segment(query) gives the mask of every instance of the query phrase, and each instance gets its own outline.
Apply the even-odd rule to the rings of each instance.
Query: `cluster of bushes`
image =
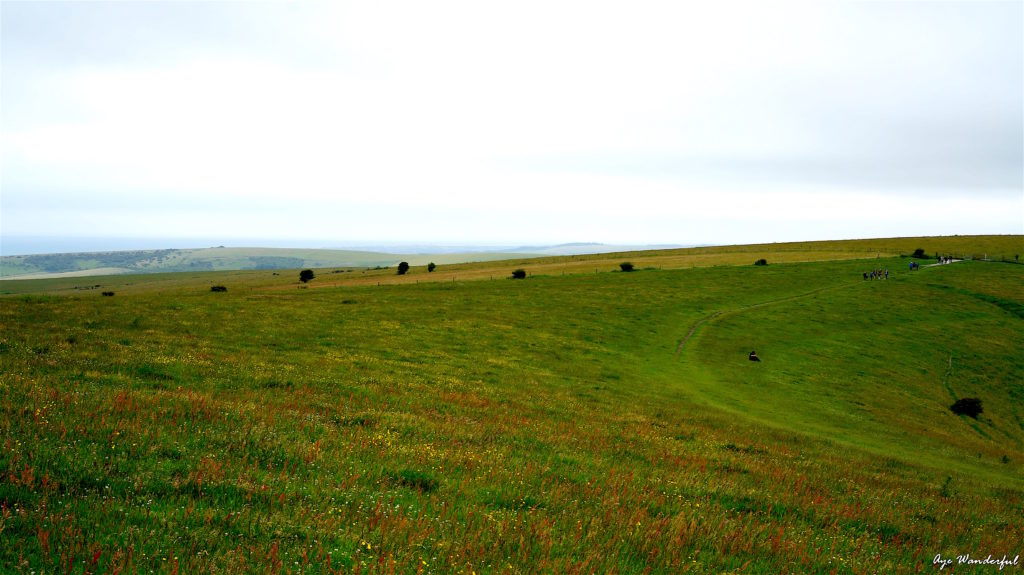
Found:
[[[220,285],[215,285],[210,288],[211,292],[226,292],[227,290],[228,289],[224,286]]]
[[[148,250],[128,251],[50,254],[39,254],[23,256],[22,262],[27,265],[33,266],[43,271],[55,273],[67,271],[74,271],[85,268],[84,263],[95,261],[105,267],[113,267],[134,268],[151,260],[160,261],[177,250],[166,249],[168,250]]]

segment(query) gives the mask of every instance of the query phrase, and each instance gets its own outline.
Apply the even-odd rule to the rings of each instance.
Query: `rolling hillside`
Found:
[[[37,279],[51,277],[79,277],[85,275],[103,275],[141,273],[315,268],[336,267],[356,267],[360,268],[393,267],[400,261],[407,261],[415,265],[424,265],[431,261],[438,263],[485,261],[514,257],[518,255],[502,252],[483,252],[444,254],[415,254],[407,255],[375,252],[340,250],[280,248],[218,248],[151,250],[136,251],[6,256],[0,258],[0,276],[4,279]]]
[[[366,251],[285,248],[225,248],[179,249],[7,256],[0,257],[0,279],[25,279],[70,278],[98,275],[180,272],[299,269],[304,268],[388,268],[404,260],[415,266],[425,266],[428,262],[455,266],[454,271],[474,269],[487,271],[488,278],[495,271],[489,266],[477,266],[474,262],[502,261],[508,263],[500,269],[529,264],[540,273],[573,273],[627,259],[640,266],[671,268],[743,264],[751,255],[768,256],[774,261],[806,261],[906,255],[920,248],[928,255],[947,254],[968,258],[1014,261],[1024,249],[1024,236],[949,236],[929,238],[898,238],[655,249],[623,251],[615,246],[596,244],[568,244],[557,246],[524,246],[515,251],[481,251],[454,253],[400,254]]]
[[[935,556],[1014,557],[1024,536],[1024,265],[990,260],[1021,245],[1016,236],[967,239],[917,238],[840,243],[752,246],[469,264],[397,277],[392,269],[318,274],[307,286],[274,271],[201,272],[6,282],[0,306],[0,523],[0,571],[58,571],[69,563],[86,572],[363,573],[907,573],[932,570]],[[909,269],[910,258],[880,253],[884,243],[894,252],[990,253],[990,258]],[[979,397],[984,408],[976,419],[949,411],[956,398]],[[889,280],[863,280],[868,269],[889,269]],[[625,257],[642,264],[632,273],[616,271]],[[514,265],[531,271],[524,280],[506,279]],[[952,573],[992,568],[952,565]]]

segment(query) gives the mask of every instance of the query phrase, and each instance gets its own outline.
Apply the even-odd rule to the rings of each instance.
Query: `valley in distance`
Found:
[[[357,249],[337,249],[306,247],[205,247],[149,249],[88,250],[77,247],[73,238],[5,238],[4,249],[9,255],[0,255],[0,279],[32,279],[137,273],[157,273],[168,272],[279,269],[340,266],[368,268],[396,266],[401,260],[416,265],[425,265],[432,262],[445,264],[500,260],[514,258],[635,251],[681,246],[617,246],[595,243],[577,243],[542,246],[503,247],[495,246],[450,246],[423,244],[398,244],[364,245]],[[110,238],[103,241],[86,242],[86,245],[109,247],[138,245],[156,240],[134,240]],[[195,240],[182,240],[186,244],[195,244]]]
[[[442,253],[216,248],[0,257],[0,518],[0,573],[809,573],[1019,572],[1024,544],[1024,235],[892,238],[580,253],[539,251]]]

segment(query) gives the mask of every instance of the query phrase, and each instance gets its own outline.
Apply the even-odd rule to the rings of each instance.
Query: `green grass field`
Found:
[[[953,251],[952,238],[887,240],[894,251],[866,254],[883,244],[843,245],[743,246],[698,252],[628,254],[640,272],[612,272],[621,254],[472,265],[430,273],[416,268],[396,286],[381,272],[319,270],[309,286],[298,286],[297,273],[219,272],[4,282],[0,320],[0,573],[906,573],[934,571],[933,557],[1018,555],[1024,545],[1024,264],[971,260],[909,272],[899,253]],[[980,238],[957,254],[1021,252],[1021,236]],[[980,397],[985,408],[978,420],[952,414],[947,407],[961,397]],[[862,271],[888,267],[890,280],[864,281]],[[990,572],[996,568],[952,565],[942,572]],[[513,265],[532,272],[526,280],[504,279]]]

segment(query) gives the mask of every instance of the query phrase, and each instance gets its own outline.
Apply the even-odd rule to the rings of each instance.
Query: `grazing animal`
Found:
[[[756,353],[756,351],[751,351],[749,355],[749,360],[752,361],[759,362],[760,360]]]

